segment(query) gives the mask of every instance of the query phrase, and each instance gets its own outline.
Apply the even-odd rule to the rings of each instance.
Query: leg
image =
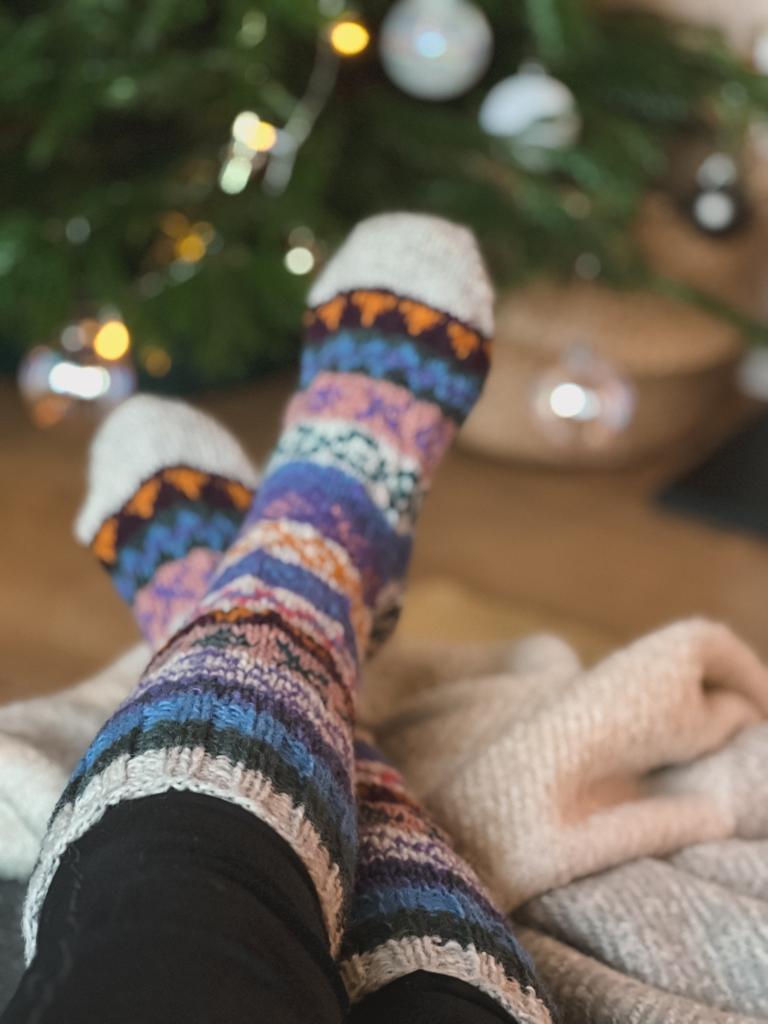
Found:
[[[360,841],[354,903],[342,953],[342,972],[351,1000],[361,1006],[358,1017],[362,1024],[369,1008],[391,1009],[410,989],[397,983],[415,972],[426,979],[416,986],[419,1006],[433,998],[435,1014],[442,1005],[446,1023],[460,1019],[464,1003],[479,1003],[478,1020],[512,1018],[522,1024],[548,1024],[553,1017],[530,958],[468,864],[454,852],[447,836],[435,826],[409,794],[400,775],[361,732],[356,739],[357,782]],[[455,980],[447,992],[439,978]],[[488,1002],[495,1006],[496,1017],[489,1017]]]
[[[370,266],[344,264],[344,249],[318,284],[333,290],[321,300],[316,322],[324,324],[305,354],[301,392],[290,406],[284,435],[246,524],[198,608],[153,660],[136,693],[104,728],[81,763],[55,813],[29,893],[26,933],[31,951],[35,946],[37,918],[49,886],[68,848],[88,834],[112,805],[177,790],[199,793],[238,805],[277,832],[298,856],[316,891],[331,953],[338,951],[350,895],[357,841],[352,786],[352,692],[375,622],[396,605],[407,563],[418,504],[429,478],[482,383],[486,355],[477,333],[424,306],[417,288],[414,299],[399,298],[385,274],[403,271],[403,254],[381,260],[389,244],[416,262],[411,281],[429,280],[429,263],[442,260],[453,276],[436,290],[473,292],[479,261],[467,233],[424,217],[380,218],[363,226],[373,258]],[[404,323],[419,322],[428,381],[413,372],[413,342],[393,345],[395,368],[377,366],[375,338],[346,368],[342,323],[364,334],[382,314],[402,332]],[[372,273],[388,291],[371,291]],[[435,379],[444,392],[439,402],[432,393]]]
[[[347,1000],[330,952],[318,900],[306,870],[289,846],[268,827],[240,807],[194,792],[173,792],[119,804],[67,850],[53,880],[41,916],[37,954],[2,1019],[3,1024],[155,1024],[183,1020],[185,1024],[250,1024],[260,1020],[294,1024],[342,1024]]]

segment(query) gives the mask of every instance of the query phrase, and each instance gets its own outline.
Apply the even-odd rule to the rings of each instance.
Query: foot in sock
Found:
[[[135,734],[128,760],[187,740],[187,765],[165,765],[160,783],[209,792],[248,806],[293,843],[319,888],[333,944],[337,945],[351,878],[349,857],[339,836],[349,824],[351,687],[372,637],[386,633],[398,605],[416,512],[436,464],[480,390],[487,363],[486,334],[490,326],[490,290],[470,237],[463,230],[426,218],[399,215],[365,222],[331,263],[312,292],[316,308],[309,316],[309,337],[302,364],[302,389],[288,408],[286,428],[246,524],[207,595],[192,617],[190,595],[205,584],[200,571],[190,587],[159,589],[152,581],[153,547],[142,549],[143,538],[152,536],[150,511],[142,533],[119,529],[124,508],[133,501],[103,500],[95,458],[91,496],[80,519],[80,535],[113,538],[112,545],[93,545],[120,567],[144,566],[140,582],[125,597],[151,587],[153,612],[141,619],[155,644],[176,617],[161,610],[165,600],[191,623],[154,662],[124,718]],[[447,927],[442,934],[417,900],[408,904],[409,872],[420,858],[400,862],[398,884],[406,897],[399,917],[405,946],[424,955],[394,956],[382,944],[374,885],[363,899],[366,926],[352,931],[347,972],[361,994],[417,968],[465,977],[529,1020],[547,1019],[533,994],[524,992],[533,978],[511,935],[476,943],[481,928],[491,933],[500,928],[468,868],[425,825],[451,879]],[[106,775],[118,733],[113,721],[110,734],[94,744],[60,809],[73,808],[98,778],[82,784],[97,761]],[[204,764],[210,745],[226,763],[236,753],[258,765],[246,779],[211,782]],[[205,548],[194,528],[166,543],[174,564]],[[367,819],[402,815],[391,798],[363,814],[363,846],[373,851],[375,842],[366,838]],[[255,479],[238,448],[239,457],[225,466],[240,485]],[[142,796],[121,768],[109,797]],[[139,471],[139,482],[165,476],[158,462]],[[228,745],[212,734],[225,722],[235,734]],[[294,822],[289,826],[275,807],[287,799]],[[132,537],[134,558],[121,558],[121,539]],[[249,703],[241,676],[260,697]],[[171,461],[183,465],[195,461],[174,451]],[[151,731],[175,734],[159,746]],[[360,980],[363,962],[373,982]],[[175,697],[175,717],[166,704]],[[363,805],[373,790],[363,787]],[[463,915],[474,923],[457,927]],[[391,887],[381,897],[392,902]]]
[[[341,956],[341,972],[352,1003],[356,1003],[395,980],[420,971],[453,977],[484,992],[521,1024],[548,1024],[553,1018],[530,959],[515,937],[507,920],[497,908],[472,869],[454,852],[449,839],[430,819],[408,792],[401,774],[374,747],[371,738],[358,729],[356,741],[356,780],[359,816],[359,848],[354,900]]]
[[[156,647],[173,634],[204,593],[222,552],[234,542],[260,476],[237,441],[217,422],[183,402],[141,395],[131,398],[111,414],[98,433],[91,448],[88,495],[75,524],[76,539],[89,546],[110,575],[120,596],[131,606],[140,629],[151,646]]]

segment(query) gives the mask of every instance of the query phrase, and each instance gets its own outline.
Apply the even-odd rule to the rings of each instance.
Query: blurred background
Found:
[[[91,557],[75,548],[69,528],[82,492],[87,442],[99,417],[138,388],[189,396],[234,428],[257,457],[266,455],[292,384],[305,294],[313,275],[356,219],[384,209],[427,210],[466,222],[478,233],[499,291],[497,355],[487,391],[434,489],[419,536],[405,636],[489,641],[547,628],[565,635],[587,658],[670,619],[698,612],[724,619],[768,656],[763,607],[768,589],[765,401],[768,397],[768,11],[764,0],[394,0],[366,0],[350,10],[341,0],[40,0],[0,2],[0,156],[4,195],[0,218],[0,466],[7,496],[1,508],[0,699],[54,689],[95,668],[136,637],[131,622]]]

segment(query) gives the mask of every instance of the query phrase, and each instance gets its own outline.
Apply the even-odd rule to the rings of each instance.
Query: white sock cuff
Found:
[[[235,480],[253,489],[258,483],[259,474],[237,440],[213,418],[182,401],[147,395],[136,395],[124,402],[105,419],[92,441],[90,452],[87,495],[74,524],[75,537],[84,545],[90,544],[104,521],[119,511],[146,479],[162,468],[182,465]]]
[[[339,293],[354,289],[385,289],[418,301],[444,312],[490,336],[494,327],[493,310],[494,292],[474,235],[469,229],[435,216],[411,213],[392,213],[374,216],[359,223],[322,271],[310,291],[307,302],[313,307],[323,304]]]

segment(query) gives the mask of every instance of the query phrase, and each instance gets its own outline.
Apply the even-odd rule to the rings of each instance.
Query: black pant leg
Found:
[[[123,803],[109,810],[97,825],[68,849],[52,883],[41,915],[37,953],[1,1019],[0,1024],[218,1024],[341,1024],[348,1005],[337,970],[330,955],[318,900],[307,872],[295,853],[272,829],[241,808],[204,795],[172,792]]]
[[[368,996],[353,1007],[348,1018],[349,1024],[500,1024],[514,1024],[514,1020],[493,1000],[476,988],[456,979],[421,971],[397,980]]]

